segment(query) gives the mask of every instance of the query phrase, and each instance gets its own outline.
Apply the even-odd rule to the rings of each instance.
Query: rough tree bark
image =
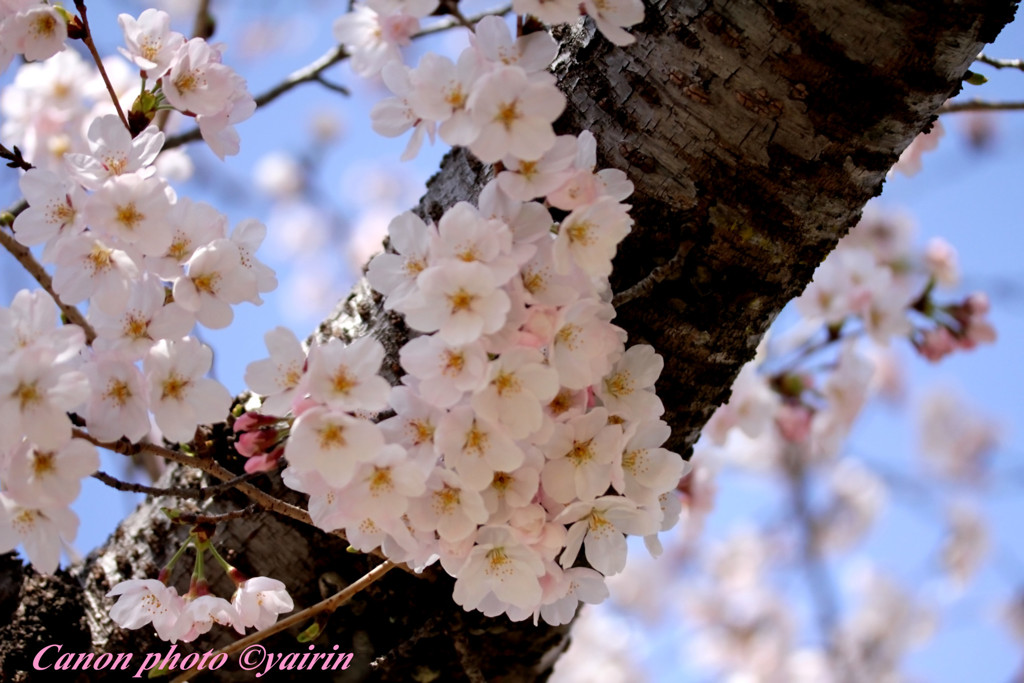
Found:
[[[619,50],[597,35],[590,23],[558,32],[563,48],[555,68],[570,105],[558,125],[566,132],[589,128],[597,136],[602,167],[624,168],[637,187],[632,200],[636,225],[616,258],[612,284],[619,302],[617,323],[628,331],[631,343],[649,342],[667,359],[659,387],[673,431],[671,446],[686,455],[712,411],[727,399],[731,382],[781,308],[805,287],[814,269],[858,218],[865,202],[880,191],[887,171],[915,136],[930,125],[939,106],[959,90],[962,77],[984,43],[992,41],[1015,12],[1017,0],[694,0],[650,3],[635,45]],[[436,570],[419,577],[395,570],[333,615],[316,649],[355,652],[354,664],[339,679],[385,681],[544,681],[568,641],[568,631],[464,614],[451,601],[451,580]],[[154,577],[188,529],[171,526],[157,510],[167,500],[149,500],[83,563],[52,578],[39,577],[4,556],[0,597],[0,680],[55,680],[53,671],[33,673],[30,659],[43,645],[62,643],[66,651],[167,652],[148,628],[129,632],[111,625],[105,591],[124,578]],[[242,571],[282,578],[303,608],[363,574],[380,560],[346,553],[344,541],[268,512],[222,525],[217,545],[231,548]],[[361,283],[316,334],[350,337],[372,332],[393,354],[406,335],[402,322],[382,312],[379,300]],[[431,184],[419,210],[436,219],[447,205],[476,195],[487,171],[461,154],[451,154]],[[230,468],[240,469],[220,429],[212,430],[205,452]],[[286,633],[264,644],[271,652],[307,651]],[[183,652],[223,645],[231,634],[215,631]],[[250,679],[233,661],[209,680]],[[163,483],[199,481],[200,475],[173,467]],[[214,512],[247,502],[237,493],[210,506]],[[222,580],[214,589],[226,595],[231,588]]]

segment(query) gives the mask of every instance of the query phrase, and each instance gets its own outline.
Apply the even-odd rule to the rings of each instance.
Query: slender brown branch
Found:
[[[173,487],[165,488],[155,487],[123,481],[101,471],[98,471],[91,476],[117,490],[157,496],[164,496],[197,500],[204,500],[232,488],[256,475],[249,473],[237,476],[222,483],[205,487]]]
[[[308,65],[293,72],[281,82],[255,98],[258,107],[263,107],[297,86],[309,82],[320,82],[326,85],[320,78],[320,74],[330,67],[348,58],[349,55],[343,46],[339,45],[332,48]],[[171,149],[202,138],[198,127],[166,139],[163,150]],[[458,19],[452,18],[433,25],[417,33],[414,38],[422,37],[450,29],[461,24]],[[487,16],[493,15],[501,16],[511,11],[511,5],[489,11],[464,20],[474,23]],[[331,84],[330,89],[338,91],[342,87]]]
[[[942,114],[983,111],[1017,111],[1024,110],[1024,102],[994,102],[979,100],[969,100],[960,102],[955,101],[944,104],[937,113]]]
[[[89,51],[96,65],[110,95],[118,115],[126,129],[131,130],[127,119],[119,101],[117,94],[110,80],[94,42],[89,25],[86,6],[84,0],[75,0],[75,6],[79,13],[84,33],[82,39]]]
[[[29,249],[21,244],[8,232],[0,230],[0,243],[25,269],[53,299],[59,307],[64,317],[69,322],[83,328],[88,345],[92,343],[96,337],[95,330],[78,309],[63,302],[53,289],[51,277],[34,257]]]
[[[998,69],[1002,69],[1009,68],[1024,71],[1024,60],[1018,59],[1010,59],[1004,60],[992,58],[984,54],[979,54],[976,61],[983,63]]]
[[[223,653],[229,656],[284,630],[324,613],[331,613],[346,603],[355,595],[380,579],[396,565],[388,560],[384,562],[344,589],[330,597],[265,629],[249,635],[216,652],[213,657]],[[191,669],[174,679],[171,683],[185,683],[201,672],[197,669]]]
[[[235,474],[211,460],[192,456],[152,443],[135,444],[125,440],[114,442],[103,442],[81,429],[73,429],[73,436],[84,440],[98,447],[128,456],[140,453],[149,453],[186,466],[196,468],[225,482],[239,478]],[[318,529],[308,512],[243,481],[232,486],[263,508]],[[342,530],[338,529],[329,533],[347,541]],[[415,576],[420,576],[404,564],[399,564],[400,568]],[[379,549],[369,554],[386,559]]]
[[[206,515],[194,513],[175,511],[171,517],[172,522],[180,524],[215,524],[233,519],[248,517],[262,511],[261,507],[254,503],[244,508],[219,514]]]

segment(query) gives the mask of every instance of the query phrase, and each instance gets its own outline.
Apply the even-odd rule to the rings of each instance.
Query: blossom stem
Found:
[[[187,549],[193,542],[194,537],[191,534],[170,559],[161,571],[159,576],[164,577],[168,576],[174,566]]]
[[[352,597],[381,578],[389,571],[398,566],[386,559],[384,562],[350,585],[326,599],[265,629],[254,633],[216,652],[213,657],[223,653],[229,656],[288,628],[322,614],[329,614],[348,602]],[[200,673],[200,669],[191,669],[174,679],[171,683],[184,683]]]
[[[84,331],[87,344],[91,345],[96,337],[95,330],[76,307],[65,304],[55,292],[52,285],[52,278],[35,258],[29,249],[21,244],[8,232],[0,230],[0,243],[25,269],[53,299],[60,309],[63,317],[67,322],[77,325]]]
[[[122,108],[117,95],[110,80],[94,42],[91,33],[87,16],[87,10],[84,0],[75,0],[75,6],[79,13],[84,33],[82,40],[87,47],[96,65],[110,95],[118,115],[126,129],[131,130],[128,121]]]

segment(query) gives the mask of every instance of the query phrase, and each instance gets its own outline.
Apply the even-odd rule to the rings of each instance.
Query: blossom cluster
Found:
[[[335,39],[350,52],[352,72],[364,77],[377,76],[391,62],[402,62],[400,48],[408,45],[421,28],[420,20],[438,11],[440,0],[368,0],[354,3],[350,12],[337,19],[333,25]],[[641,22],[645,16],[641,0],[604,0],[598,3],[591,0],[515,0],[512,7],[514,12],[523,16],[531,15],[550,26],[577,21],[582,13],[592,17],[600,31],[613,43],[621,46],[631,44],[636,39],[623,29]],[[487,32],[487,39],[497,37],[499,42],[490,43],[481,41],[491,51],[500,51],[499,60],[507,64],[517,62],[516,50],[522,50],[522,43],[512,50],[509,41]]]
[[[116,114],[92,117],[81,150],[64,149],[59,157],[24,173],[19,184],[28,205],[13,221],[14,239],[26,246],[41,246],[41,260],[53,267],[52,288],[65,306],[87,303],[91,339],[78,324],[58,325],[59,307],[44,291],[20,291],[9,308],[0,309],[0,335],[4,351],[0,372],[0,412],[6,420],[0,440],[0,549],[7,550],[22,542],[30,559],[41,571],[52,572],[57,567],[62,542],[75,538],[78,520],[68,506],[78,494],[81,479],[99,468],[95,447],[74,437],[70,412],[85,420],[90,437],[99,441],[140,440],[152,431],[150,413],[164,439],[190,441],[198,424],[216,421],[227,414],[232,399],[224,387],[206,376],[212,364],[212,351],[190,334],[197,322],[214,329],[231,323],[233,306],[243,302],[262,303],[260,295],[277,287],[274,273],[254,256],[267,231],[257,220],[244,220],[229,232],[227,218],[210,205],[179,197],[154,165],[165,136],[153,125],[133,136]],[[216,117],[219,99],[245,85],[198,43],[183,40],[180,46],[158,27],[145,36],[129,16],[121,15],[131,55],[166,61],[166,65],[145,67],[173,82],[182,68],[210,85],[218,73],[225,79],[206,99],[190,100],[189,88],[182,89],[178,106]],[[62,126],[81,112],[65,119],[63,115],[77,109],[77,102],[53,114]],[[155,17],[144,12],[139,24],[153,23]],[[162,40],[170,53],[166,57],[157,47]]]
[[[295,606],[282,581],[263,576],[248,578],[225,561],[207,539],[194,531],[157,579],[133,579],[120,582],[107,593],[107,597],[118,597],[110,612],[111,619],[123,628],[134,629],[151,623],[161,639],[171,642],[190,642],[211,630],[213,623],[231,627],[244,636],[246,628],[264,629],[276,623],[279,614],[291,611]],[[203,556],[209,551],[223,567],[236,586],[231,600],[211,594],[203,566]],[[196,547],[196,560],[189,592],[182,597],[174,587],[166,583],[170,570],[190,544]]]
[[[289,408],[295,417],[283,446],[287,485],[309,494],[313,521],[326,530],[343,529],[352,546],[365,552],[380,547],[389,558],[422,568],[436,559],[456,578],[455,600],[465,607],[519,619],[539,616],[551,623],[567,623],[580,601],[598,602],[608,594],[602,578],[623,570],[626,554],[625,533],[645,536],[653,553],[658,551],[657,532],[673,525],[680,509],[674,490],[685,470],[685,461],[662,447],[671,431],[659,418],[664,409],[653,388],[663,363],[648,345],[625,348],[625,332],[613,325],[607,278],[617,244],[630,230],[629,206],[621,203],[633,189],[620,171],[595,171],[595,144],[592,134],[557,137],[536,169],[510,165],[483,189],[478,207],[463,201],[448,209],[435,226],[408,212],[399,216],[388,226],[392,252],[378,255],[370,263],[366,278],[385,298],[384,308],[401,313],[417,335],[399,351],[403,383],[391,389],[378,373],[385,351],[379,342],[365,337],[345,346],[338,338],[313,346],[305,359],[297,339],[281,328],[266,335],[271,358],[250,365],[246,380],[255,392],[265,395],[263,411],[279,415]],[[276,453],[285,429],[248,417],[252,429],[239,438],[244,453],[254,455],[253,443]],[[388,407],[397,413],[377,425],[367,419]],[[560,222],[537,197],[568,213]],[[588,566],[578,562],[583,548]]]

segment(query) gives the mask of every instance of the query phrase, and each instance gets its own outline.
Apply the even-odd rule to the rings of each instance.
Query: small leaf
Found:
[[[976,73],[972,71],[967,71],[964,76],[964,81],[972,85],[979,86],[984,84],[988,82],[988,79],[984,76],[980,74]]]
[[[317,638],[320,635],[321,629],[319,622],[314,622],[297,636],[297,641],[301,643],[306,643],[311,642]]]

